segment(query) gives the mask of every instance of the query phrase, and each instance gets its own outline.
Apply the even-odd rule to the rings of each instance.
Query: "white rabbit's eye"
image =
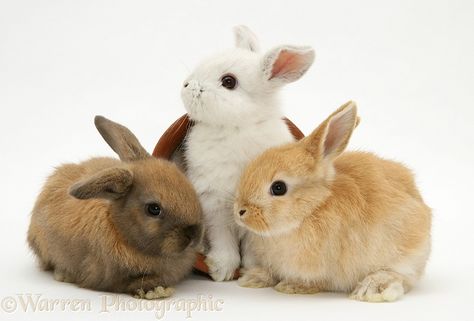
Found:
[[[224,75],[221,79],[222,86],[230,90],[234,89],[237,85],[237,79],[232,75]]]
[[[285,183],[286,182],[281,181],[276,181],[272,183],[271,188],[271,194],[274,196],[281,196],[287,193],[287,187]]]
[[[151,203],[146,205],[146,210],[148,215],[154,217],[159,217],[162,211],[160,205],[156,203]]]

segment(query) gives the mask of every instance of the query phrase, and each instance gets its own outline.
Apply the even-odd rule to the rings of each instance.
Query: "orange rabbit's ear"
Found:
[[[347,146],[350,138],[354,129],[358,125],[357,109],[356,104],[350,100],[332,114],[316,129],[307,137],[303,141],[303,143],[308,150],[318,159],[328,159],[332,160],[343,152]]]

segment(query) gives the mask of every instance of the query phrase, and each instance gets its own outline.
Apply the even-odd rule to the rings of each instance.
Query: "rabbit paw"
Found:
[[[295,282],[289,281],[280,281],[274,288],[276,291],[288,294],[314,294],[320,292],[320,290],[318,287],[311,284],[303,284]]]
[[[209,274],[214,281],[222,281],[233,280],[236,269],[239,267],[240,261],[240,256],[234,257],[227,253],[223,255],[217,255],[211,252],[206,256],[205,262],[209,269]]]
[[[379,271],[369,275],[361,282],[357,286],[350,295],[350,298],[361,301],[374,302],[391,302],[396,300],[403,296],[404,292],[403,279],[399,274],[387,271]]]
[[[73,281],[68,277],[66,272],[55,269],[53,273],[53,276],[55,280],[61,282],[72,283]]]
[[[265,270],[261,268],[252,268],[250,269],[241,271],[241,276],[238,280],[238,284],[242,287],[253,288],[262,288],[274,286],[275,282],[271,275]]]
[[[151,300],[165,298],[169,297],[174,293],[174,289],[169,287],[166,288],[161,286],[157,286],[159,287],[156,287],[152,290],[146,292],[142,289],[138,289],[134,297],[138,299],[144,299]]]

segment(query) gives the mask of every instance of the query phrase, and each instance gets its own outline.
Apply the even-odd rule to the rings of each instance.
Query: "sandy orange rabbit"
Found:
[[[240,285],[246,287],[264,287],[273,286],[276,290],[287,293],[315,293],[321,291],[347,291],[353,299],[376,302],[396,300],[411,288],[423,273],[430,251],[431,212],[416,187],[412,173],[402,164],[380,158],[373,154],[364,152],[344,152],[357,122],[357,109],[355,103],[349,102],[342,106],[321,124],[312,134],[300,141],[268,150],[252,162],[243,174],[235,204],[234,215],[239,224],[252,232],[252,245],[260,259],[254,267],[245,270],[239,280]]]

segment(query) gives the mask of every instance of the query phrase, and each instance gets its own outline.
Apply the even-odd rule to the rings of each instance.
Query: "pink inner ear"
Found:
[[[330,154],[339,149],[343,145],[346,138],[349,133],[350,136],[351,126],[353,126],[352,116],[353,114],[349,111],[347,111],[341,115],[335,116],[329,123],[327,131],[327,135],[324,142],[324,155],[326,156]]]
[[[274,62],[270,79],[286,74],[294,72],[302,68],[303,60],[302,56],[293,52],[289,52],[288,50],[282,50],[279,54],[278,59]]]
[[[328,129],[327,135],[324,144],[324,154],[325,156],[329,154],[335,149],[338,144],[338,142],[343,134],[343,127],[341,123],[337,121],[332,121],[334,122],[330,122]]]

